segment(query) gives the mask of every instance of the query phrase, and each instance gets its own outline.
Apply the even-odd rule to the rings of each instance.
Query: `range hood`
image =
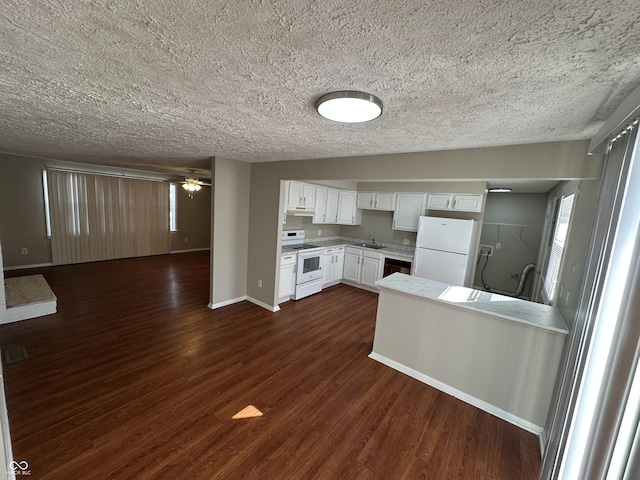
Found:
[[[286,215],[289,216],[315,216],[315,212],[314,209],[307,207],[288,207],[286,211]]]

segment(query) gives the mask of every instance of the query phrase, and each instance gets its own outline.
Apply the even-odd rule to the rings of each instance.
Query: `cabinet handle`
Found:
[[[326,220],[326,214],[324,214],[323,217],[323,222],[327,221]]]
[[[373,199],[371,199],[370,206],[371,207],[373,207]]]
[[[353,215],[352,217],[352,223],[356,222],[355,221],[355,217]]]
[[[456,203],[456,199],[453,199],[452,205],[451,207],[452,209],[455,208]]]
[[[293,257],[291,256],[286,256],[288,257],[284,257],[284,259],[290,259]]]

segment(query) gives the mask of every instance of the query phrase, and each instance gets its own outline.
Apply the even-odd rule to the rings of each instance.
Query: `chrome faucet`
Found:
[[[374,237],[371,238],[372,245],[376,246],[376,242]]]

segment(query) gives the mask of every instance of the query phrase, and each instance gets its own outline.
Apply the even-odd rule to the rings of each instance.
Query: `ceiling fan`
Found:
[[[206,182],[201,181],[195,174],[195,170],[189,170],[189,175],[185,177],[185,180],[181,182],[182,184],[182,188],[186,190],[189,194],[189,198],[193,198],[193,193],[198,191],[204,186],[211,186],[211,184]]]

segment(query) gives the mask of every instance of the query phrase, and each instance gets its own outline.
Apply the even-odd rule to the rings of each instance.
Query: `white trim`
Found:
[[[269,305],[265,303],[254,298],[246,296],[246,300],[252,303],[272,312],[275,312],[280,311],[280,307],[278,305],[274,306]]]
[[[543,456],[547,446],[548,440],[548,435],[547,431],[543,428],[543,429],[539,436],[539,444],[541,455],[542,458]]]
[[[407,366],[372,351],[369,357],[381,363],[450,395],[493,415],[534,434],[539,435],[543,432],[543,428],[502,409],[439,381]]]
[[[53,266],[53,263],[40,263],[42,264],[37,264],[23,265],[6,267],[6,265],[3,269],[4,271],[19,270],[27,269],[36,268],[50,267]]]
[[[181,250],[172,250],[168,253],[172,254],[185,253],[203,251],[210,251],[211,247],[206,247],[202,248],[187,249]]]
[[[242,301],[247,300],[247,296],[245,295],[246,296],[237,297],[237,298],[224,301],[213,304],[211,303],[208,304],[208,308],[213,309],[211,310],[215,309],[230,305],[241,302]]]

